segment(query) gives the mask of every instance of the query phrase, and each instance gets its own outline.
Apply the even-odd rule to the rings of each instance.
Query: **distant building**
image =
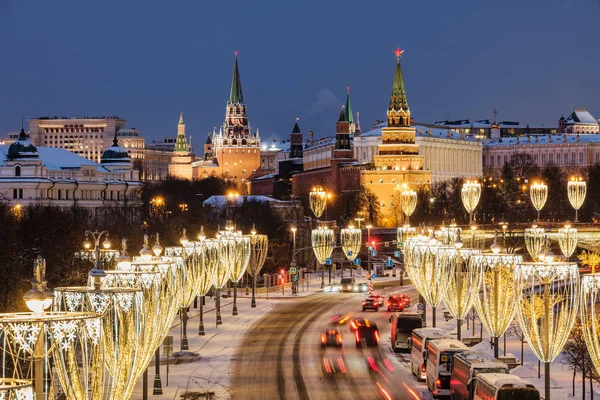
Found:
[[[253,203],[267,205],[280,218],[285,221],[297,221],[303,214],[303,209],[299,201],[286,201],[280,200],[267,196],[257,195],[239,196],[232,199],[224,195],[212,196],[203,202],[203,207],[211,208],[215,214],[226,212],[227,207],[236,208],[250,205]]]
[[[600,128],[599,121],[590,114],[586,108],[581,109],[575,109],[566,120],[562,115],[559,121],[559,126],[558,133],[577,134],[596,134],[600,133]]]
[[[499,128],[498,133],[500,137],[510,137],[540,134],[550,132],[554,134],[558,133],[558,128],[553,127],[533,126],[515,121],[500,121],[496,122],[495,118],[491,123],[489,119],[471,121],[467,119],[459,120],[447,120],[437,121],[433,124],[426,124],[426,126],[435,129],[448,129],[474,138],[480,140],[484,140],[492,138],[492,132],[494,128]],[[498,113],[494,110],[494,116]]]
[[[137,218],[139,213],[141,185],[138,172],[134,168],[126,150],[118,144],[117,136],[113,137],[113,144],[101,156],[100,164],[61,148],[34,145],[29,139],[27,134],[22,129],[18,140],[10,145],[0,145],[0,194],[17,207],[36,204],[49,205],[67,208],[75,206],[88,211],[89,217],[98,217],[111,207],[122,207],[130,210],[131,216]]]

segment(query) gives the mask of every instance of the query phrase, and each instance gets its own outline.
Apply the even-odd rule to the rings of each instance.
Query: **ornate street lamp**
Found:
[[[400,193],[401,199],[401,206],[402,210],[406,217],[406,221],[405,225],[409,225],[409,218],[413,213],[416,207],[417,203],[417,195],[416,191],[409,189],[407,185],[404,184]]]
[[[232,269],[230,279],[233,283],[234,289],[234,298],[232,315],[238,315],[237,300],[237,286],[239,281],[245,273],[248,267],[252,249],[250,236],[236,237],[236,253],[235,262]]]
[[[546,202],[548,194],[548,186],[541,182],[534,182],[530,187],[530,198],[534,207],[537,211],[537,220],[540,221],[540,211],[544,206]]]
[[[216,326],[222,324],[220,305],[221,289],[225,286],[230,277],[236,261],[237,251],[237,243],[234,237],[227,235],[217,235],[217,249],[218,259],[216,268],[212,278],[212,283],[216,290]]]
[[[538,259],[541,251],[545,240],[545,229],[537,226],[538,225],[534,225],[530,228],[526,228],[524,231],[524,237],[527,250],[533,261],[539,260]]]
[[[578,232],[576,228],[567,225],[563,228],[559,228],[557,237],[561,251],[565,257],[568,262],[570,257],[576,249],[578,240]]]
[[[201,246],[202,255],[200,259],[200,274],[198,286],[198,294],[201,298],[199,309],[199,326],[198,335],[204,336],[205,332],[203,320],[203,307],[206,295],[213,286],[213,282],[214,276],[218,267],[218,241],[215,239],[207,239],[204,234],[204,230],[201,226],[201,231],[199,235],[199,239]]]
[[[313,213],[317,219],[321,217],[326,207],[327,197],[327,192],[320,187],[313,187],[309,193],[309,205]]]
[[[312,248],[316,258],[322,269],[322,275],[321,288],[324,288],[324,266],[326,263],[327,259],[331,257],[333,250],[335,240],[334,231],[326,227],[320,227],[311,231],[311,240]]]
[[[500,253],[500,247],[495,241],[491,248],[493,254],[475,254],[470,257],[470,262],[479,275],[480,289],[475,295],[475,308],[483,325],[494,341],[494,357],[498,359],[499,337],[505,333],[514,318],[516,311],[516,304],[515,300],[518,296],[513,277],[515,264],[523,262],[523,256],[517,255]]]
[[[444,298],[444,302],[450,313],[456,319],[457,325],[457,340],[461,341],[461,328],[462,320],[466,318],[473,305],[474,300],[479,290],[479,286],[480,282],[477,265],[469,262],[470,256],[481,253],[479,249],[462,248],[463,244],[459,236],[455,242],[455,248],[447,251],[447,257],[441,260],[449,264],[446,268],[449,276],[448,283],[448,288]]]
[[[550,399],[550,364],[561,352],[568,338],[576,319],[580,293],[578,268],[576,264],[561,262],[552,262],[553,256],[548,250],[543,263],[524,263],[516,265],[514,277],[518,295],[517,302],[517,315],[524,335],[529,345],[539,360],[545,364],[545,399]]]
[[[479,202],[481,194],[481,184],[474,180],[467,180],[463,185],[461,189],[461,196],[463,204],[466,210],[469,214],[469,223],[472,224],[473,220],[472,213],[476,208]]]
[[[600,317],[597,312],[597,305],[600,300],[600,275],[593,274],[583,276],[581,282],[580,311],[580,318],[585,342],[591,359],[597,372],[600,371]]]
[[[251,241],[251,254],[248,269],[249,273],[252,277],[252,294],[251,307],[254,308],[256,307],[255,293],[256,289],[256,281],[265,262],[268,250],[268,236],[263,234],[258,234],[253,230],[250,237]]]
[[[355,226],[350,226],[345,229],[341,229],[340,234],[340,239],[342,247],[343,252],[347,259],[350,263],[351,276],[353,276],[353,268],[352,264],[354,260],[359,254],[362,242],[362,230],[354,227]]]
[[[581,207],[586,197],[587,187],[586,183],[583,179],[583,177],[571,177],[567,184],[567,192],[570,203],[575,210],[575,222],[578,222],[578,211]]]

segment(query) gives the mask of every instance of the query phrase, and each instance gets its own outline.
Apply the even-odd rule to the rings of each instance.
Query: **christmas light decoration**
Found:
[[[463,185],[461,189],[461,197],[464,207],[469,214],[469,223],[472,224],[473,220],[472,213],[476,208],[479,202],[481,194],[481,184],[476,181],[467,180]]]
[[[35,398],[34,392],[31,381],[27,380],[7,378],[0,378],[0,400],[34,400]]]
[[[357,257],[360,251],[361,246],[362,242],[362,230],[357,228],[351,227],[340,230],[340,238],[343,252],[347,259],[351,262]]]
[[[313,229],[311,233],[311,238],[312,248],[318,262],[323,265],[326,263],[326,259],[331,257],[333,250],[335,239],[333,230],[325,227],[320,227],[316,229]]]
[[[400,193],[401,201],[401,208],[406,217],[406,225],[409,225],[409,218],[413,213],[416,207],[417,203],[417,195],[416,191],[409,189],[407,185],[404,184]]]
[[[600,300],[600,275],[591,274],[583,276],[581,282],[580,311],[580,318],[585,341],[591,359],[597,372],[600,371],[600,317],[597,311],[597,305]]]
[[[578,240],[578,232],[576,228],[567,225],[563,228],[559,228],[557,237],[561,251],[565,257],[567,261],[576,249]]]
[[[587,188],[586,182],[583,179],[583,177],[571,177],[567,184],[567,190],[568,198],[572,206],[575,210],[575,222],[578,222],[578,211],[582,206],[586,196]]]
[[[309,193],[309,205],[313,213],[317,219],[321,217],[326,207],[327,197],[327,193],[320,187],[316,187],[311,189]]]
[[[534,207],[537,211],[537,220],[540,221],[540,211],[544,206],[546,202],[548,194],[548,186],[541,182],[534,182],[530,187],[530,198]]]
[[[545,232],[544,228],[538,227],[534,225],[530,228],[526,228],[524,232],[524,237],[527,250],[533,261],[537,260],[544,243],[545,239]]]
[[[252,294],[251,307],[256,307],[255,293],[256,289],[256,281],[265,262],[268,250],[268,235],[258,234],[255,232],[250,235],[251,243],[251,254],[248,269],[249,273],[252,277]]]

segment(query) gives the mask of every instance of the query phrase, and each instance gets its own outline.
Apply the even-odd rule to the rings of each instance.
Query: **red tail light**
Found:
[[[352,329],[356,329],[356,325],[354,321],[352,321],[350,325],[351,325]]]
[[[436,386],[437,388],[441,388],[441,381],[442,380],[438,379],[436,381]]]
[[[357,330],[355,333],[356,338],[356,342],[359,342],[360,340],[359,332]]]
[[[379,340],[379,335],[377,329],[375,332],[375,337],[377,342],[379,342],[380,338]]]
[[[424,364],[422,364],[421,369],[421,371],[423,374],[426,373],[426,365]]]
[[[342,339],[341,335],[338,335],[338,342],[341,343],[342,343]]]
[[[323,335],[321,337],[321,342],[324,343],[326,342],[326,337],[327,336]]]

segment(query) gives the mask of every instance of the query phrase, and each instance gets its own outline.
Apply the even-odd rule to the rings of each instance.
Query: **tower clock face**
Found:
[[[234,125],[239,125],[239,119],[237,118],[232,118],[231,120],[231,124]]]

